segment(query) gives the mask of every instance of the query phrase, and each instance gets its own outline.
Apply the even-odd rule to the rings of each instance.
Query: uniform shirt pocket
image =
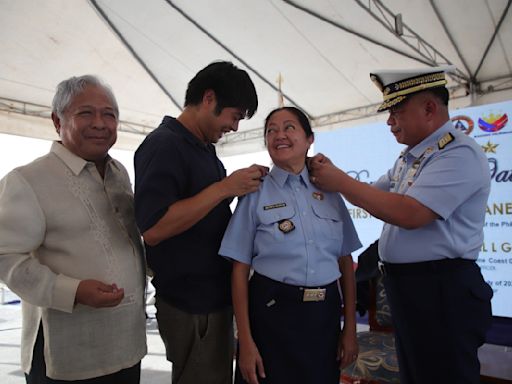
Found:
[[[296,224],[294,219],[295,215],[295,209],[291,206],[287,205],[287,206],[265,210],[260,211],[258,214],[259,223],[257,227],[257,231],[259,234],[258,238],[265,242],[265,240],[272,241],[284,241],[289,233],[287,234],[279,229],[279,223],[284,220],[290,220],[295,226]],[[296,231],[294,230],[290,232]]]
[[[316,223],[314,223],[314,227],[317,233],[318,238],[331,238],[342,239],[343,235],[343,226],[342,217],[338,207],[335,206],[328,201],[324,200],[322,201],[313,201],[312,206],[313,216]]]

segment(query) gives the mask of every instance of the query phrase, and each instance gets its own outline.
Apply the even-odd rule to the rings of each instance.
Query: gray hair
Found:
[[[77,77],[72,77],[59,83],[57,90],[52,102],[52,112],[62,119],[66,109],[75,97],[84,90],[86,86],[90,85],[102,87],[110,100],[117,118],[119,118],[119,110],[117,102],[111,88],[97,77],[93,75],[84,75]]]

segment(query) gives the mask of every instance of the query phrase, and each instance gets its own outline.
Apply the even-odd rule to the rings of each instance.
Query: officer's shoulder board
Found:
[[[438,142],[438,146],[439,150],[441,150],[443,149],[449,144],[455,140],[454,136],[450,133],[446,133]]]

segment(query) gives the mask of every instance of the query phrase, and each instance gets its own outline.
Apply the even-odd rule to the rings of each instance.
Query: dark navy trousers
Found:
[[[326,286],[326,301],[303,302],[304,288],[284,284],[255,273],[249,283],[249,313],[252,335],[262,357],[267,379],[258,379],[261,384],[281,384],[285,383],[304,384],[338,384],[340,376],[339,363],[336,359],[342,309],[342,304],[337,281]],[[235,384],[245,383],[237,367],[235,375]]]
[[[480,365],[478,359],[477,350],[485,341],[485,335],[492,321],[491,306],[492,289],[484,280],[476,262],[468,262],[454,267],[425,268],[417,268],[393,271],[385,275],[384,282],[390,305],[394,323],[397,352],[399,363],[401,384],[480,383]]]

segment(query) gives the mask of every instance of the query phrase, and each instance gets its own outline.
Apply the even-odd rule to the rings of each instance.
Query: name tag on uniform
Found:
[[[263,208],[265,211],[268,210],[272,209],[281,208],[286,206],[286,203],[282,202],[284,203],[278,203],[265,206]]]
[[[304,289],[303,300],[305,302],[313,302],[324,301],[325,299],[326,293],[326,289],[324,288],[318,288],[314,289]]]

